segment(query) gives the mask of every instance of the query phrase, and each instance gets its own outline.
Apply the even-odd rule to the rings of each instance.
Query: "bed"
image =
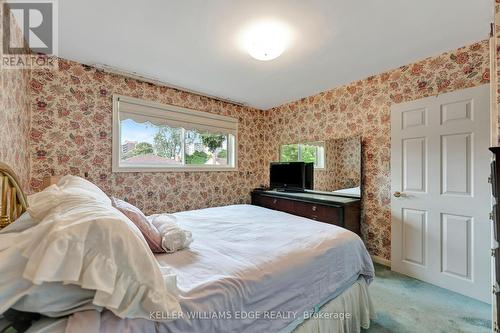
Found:
[[[179,225],[192,233],[194,240],[188,249],[169,254],[156,254],[153,258],[160,272],[167,271],[170,279],[174,276],[176,296],[179,302],[179,311],[168,313],[168,319],[162,311],[151,311],[148,318],[129,318],[121,312],[113,311],[104,306],[92,306],[92,299],[82,307],[72,307],[72,311],[58,312],[44,313],[44,308],[39,311],[45,315],[31,326],[29,332],[114,332],[118,331],[147,332],[359,332],[361,328],[367,328],[374,313],[367,287],[374,276],[373,264],[361,239],[355,234],[342,228],[318,222],[289,214],[251,205],[232,205],[171,214]],[[5,181],[9,190],[3,192],[3,206],[16,207],[5,221],[10,223],[23,214],[28,201],[17,184],[17,180],[12,171],[4,167],[0,171],[9,178]],[[22,232],[14,221],[0,237],[16,237],[16,232]],[[11,307],[24,310],[18,301]],[[9,248],[5,245],[0,251],[5,253]],[[44,283],[37,285],[42,290]],[[15,190],[16,196],[9,194]]]

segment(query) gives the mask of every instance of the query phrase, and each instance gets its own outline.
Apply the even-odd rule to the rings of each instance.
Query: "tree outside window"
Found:
[[[315,168],[324,168],[324,142],[316,142],[314,143],[310,143],[290,144],[282,145],[280,151],[280,162],[299,162],[314,163]]]

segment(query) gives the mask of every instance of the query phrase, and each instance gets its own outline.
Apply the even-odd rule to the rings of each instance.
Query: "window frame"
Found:
[[[323,148],[322,165],[323,166],[319,167],[314,166],[314,170],[326,170],[326,154],[325,145],[326,147],[325,141],[316,141],[312,142],[307,142],[295,143],[281,144],[279,150],[279,161],[282,162],[282,155],[283,147],[285,146],[296,145],[298,146],[297,155],[297,161],[295,162],[303,162],[302,158],[302,154],[303,146],[305,145],[322,147]],[[316,160],[315,165],[318,160],[317,149],[316,152]]]
[[[229,117],[172,105],[159,103],[140,99],[116,94],[113,94],[113,101],[112,128],[112,173],[142,172],[238,172],[238,130],[234,133],[226,133],[227,137],[227,147],[228,166],[194,165],[170,165],[166,166],[146,164],[142,165],[135,165],[131,167],[121,165],[121,156],[122,152],[121,137],[121,123],[119,105],[119,101],[129,102],[143,106],[168,111],[173,111],[181,113],[204,114],[209,118],[221,120],[230,119],[235,119]],[[182,127],[182,133],[183,139],[181,142],[181,149],[184,163],[185,161],[185,134],[187,130]],[[148,116],[146,112],[141,112],[141,115]]]

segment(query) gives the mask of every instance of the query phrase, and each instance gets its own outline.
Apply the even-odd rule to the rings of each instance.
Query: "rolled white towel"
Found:
[[[161,244],[163,249],[168,253],[172,253],[185,248],[193,241],[192,237],[192,233],[181,228],[177,224],[175,216],[170,215],[166,214],[156,214],[148,217],[148,218],[158,230],[161,236],[162,240]]]

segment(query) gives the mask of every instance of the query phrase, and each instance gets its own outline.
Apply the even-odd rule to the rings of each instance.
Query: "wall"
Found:
[[[364,205],[362,233],[368,248],[372,254],[390,259],[390,108],[393,104],[487,83],[489,79],[487,42],[481,42],[362,80],[263,112],[218,101],[211,99],[110,74],[73,62],[61,60],[59,71],[32,70],[31,91],[32,121],[31,140],[32,175],[30,184],[33,191],[39,190],[44,175],[79,174],[89,173],[89,178],[111,195],[125,199],[137,205],[147,213],[178,211],[220,205],[249,202],[249,193],[252,188],[268,181],[268,162],[278,160],[279,145],[287,143],[316,141],[359,135],[363,137],[364,181]],[[111,173],[111,126],[112,108],[111,97],[114,93],[236,117],[240,120],[239,145],[239,170],[235,172]]]
[[[496,0],[494,8],[494,24],[495,30],[491,40],[493,45],[490,54],[491,73],[494,73],[491,75],[492,83],[491,91],[495,97],[492,101],[492,116],[496,118],[496,125],[498,126],[492,128],[493,132],[496,129],[497,136],[496,141],[492,139],[492,144],[496,145],[500,145],[500,111],[499,113],[500,105],[500,37],[500,0]]]
[[[332,174],[329,178],[331,183],[328,187],[329,190],[336,190],[348,188],[359,187],[361,179],[361,144],[359,136],[354,138],[345,138],[329,140],[327,142],[328,149],[327,154],[327,164],[331,165]]]
[[[0,82],[1,86],[0,95],[0,161],[7,164],[14,169],[25,189],[28,190],[28,185],[30,170],[29,145],[30,111],[29,86],[31,71],[28,69],[2,69],[0,72]],[[22,39],[21,30],[16,30],[14,39],[18,40]],[[3,11],[3,1],[0,0],[0,11]],[[0,23],[0,36],[3,36],[2,25]],[[3,49],[0,44],[0,53]],[[3,13],[0,13],[0,17],[3,17]]]
[[[341,189],[351,188],[360,186],[361,176],[361,141],[359,137],[345,137],[345,138],[325,140],[325,169],[316,169],[314,172],[314,189],[320,191],[333,191]]]
[[[44,175],[83,174],[88,172],[89,178],[110,195],[125,199],[144,210],[146,214],[187,210],[205,207],[249,202],[251,189],[264,183],[264,160],[261,156],[263,121],[263,112],[168,88],[154,85],[103,72],[71,61],[59,60],[59,71],[34,70],[31,82],[32,123],[31,136],[32,176],[30,184],[33,191],[39,190]],[[239,119],[238,148],[238,172],[111,173],[112,97],[113,93],[235,117]]]
[[[390,244],[391,240],[390,227],[390,108],[392,104],[414,100],[425,97],[488,83],[489,79],[489,49],[487,41],[478,43],[436,56],[346,85],[275,108],[266,113],[265,148],[264,154],[267,161],[278,160],[278,147],[282,144],[297,142],[319,141],[327,139],[361,135],[363,140],[364,178],[364,193],[362,235],[371,254],[390,260]]]

